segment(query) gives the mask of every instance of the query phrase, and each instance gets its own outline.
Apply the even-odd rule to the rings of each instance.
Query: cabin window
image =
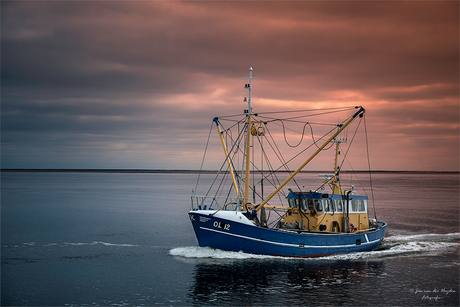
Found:
[[[335,212],[335,208],[334,204],[332,200],[326,199],[327,200],[323,200],[323,204],[325,209],[325,211],[330,212]]]
[[[315,208],[317,211],[321,211],[323,210],[321,200],[314,200]]]
[[[358,210],[358,200],[351,200],[351,203],[352,211],[355,212]]]
[[[313,201],[313,199],[307,199],[308,206],[308,210],[309,210],[311,211],[315,209]]]
[[[359,211],[365,212],[366,211],[365,202],[364,200],[359,200]]]
[[[342,207],[342,201],[340,200],[336,200],[334,201],[336,204],[337,212],[342,212],[343,208]]]
[[[329,212],[330,211],[330,207],[328,202],[327,200],[323,200],[323,205],[325,209],[326,212]]]
[[[294,206],[295,208],[295,199],[294,198],[290,198],[288,199],[289,207],[293,208]]]
[[[303,198],[302,200],[301,198],[301,203],[302,209],[303,211],[307,211],[307,203],[305,198]]]

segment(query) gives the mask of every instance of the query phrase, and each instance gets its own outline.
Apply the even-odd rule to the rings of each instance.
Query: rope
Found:
[[[310,125],[310,129],[312,130],[311,125],[307,122],[304,124],[301,138],[298,144],[296,145],[292,145],[287,141],[284,122],[283,120],[280,120],[281,124],[282,123],[284,139],[287,145],[292,148],[295,148],[299,146],[303,140],[305,133],[305,129],[307,125]],[[313,131],[312,133],[312,139],[313,137]]]

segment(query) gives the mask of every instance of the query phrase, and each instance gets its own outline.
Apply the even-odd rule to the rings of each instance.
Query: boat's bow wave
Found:
[[[259,259],[278,258],[274,256],[252,254],[241,252],[224,251],[224,250],[215,249],[208,247],[190,246],[192,247],[180,247],[172,249],[169,253],[174,256],[179,256],[187,258],[202,258],[225,259]]]
[[[460,233],[451,233],[447,234],[428,234],[406,235],[398,235],[387,237],[377,250],[366,252],[339,254],[315,258],[306,258],[304,259],[339,260],[360,260],[386,258],[393,257],[414,256],[419,255],[423,256],[440,254],[444,252],[453,251],[458,249],[460,241]],[[188,258],[236,259],[257,259],[290,258],[288,257],[281,257],[262,255],[258,255],[239,252],[224,251],[207,247],[180,247],[170,250],[170,255]]]

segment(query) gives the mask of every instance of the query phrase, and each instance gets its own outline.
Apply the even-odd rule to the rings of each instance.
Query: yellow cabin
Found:
[[[355,195],[355,193],[351,191],[345,194],[334,194],[322,193],[314,191],[306,192],[297,192],[291,191],[287,196],[289,207],[283,219],[279,224],[279,228],[297,229],[307,231],[336,232],[365,232],[369,231],[369,220],[367,208],[368,202],[368,197]]]

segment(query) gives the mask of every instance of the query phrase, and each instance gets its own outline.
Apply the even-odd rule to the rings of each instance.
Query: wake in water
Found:
[[[70,246],[98,246],[98,245],[102,246],[123,247],[137,247],[138,245],[118,243],[111,243],[99,241],[92,241],[94,242],[78,243],[65,242],[63,243],[49,243],[42,246],[49,247],[53,247],[57,246],[61,247]],[[24,247],[39,247],[42,245],[37,245],[36,242],[25,242],[27,243],[22,243],[22,245],[2,245],[2,247],[7,247],[5,248],[11,247],[15,248]]]
[[[419,255],[424,256],[432,256],[440,254],[444,252],[453,251],[457,250],[460,242],[460,233],[451,233],[447,234],[429,234],[407,235],[397,235],[385,238],[384,242],[374,251],[342,254],[339,254],[316,258],[303,258],[310,260],[320,259],[321,260],[360,260]],[[181,247],[170,250],[170,255],[188,258],[202,258],[225,259],[269,259],[278,258],[285,259],[290,257],[281,257],[262,255],[249,254],[241,252],[233,252],[214,249],[207,247],[196,247]]]

